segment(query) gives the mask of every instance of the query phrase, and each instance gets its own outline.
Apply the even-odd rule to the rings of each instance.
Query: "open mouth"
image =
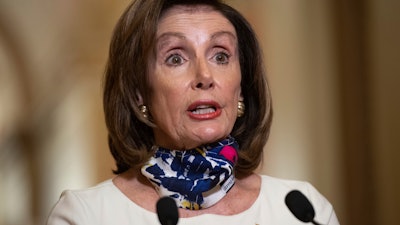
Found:
[[[211,105],[200,105],[195,108],[191,110],[190,111],[194,114],[198,115],[203,114],[207,114],[216,112],[216,107]]]
[[[221,108],[218,102],[211,100],[200,100],[193,103],[189,106],[187,110],[189,117],[196,120],[205,120],[214,119],[220,116],[222,112]]]

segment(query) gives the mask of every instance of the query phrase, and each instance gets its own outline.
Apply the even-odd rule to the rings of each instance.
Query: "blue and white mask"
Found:
[[[160,196],[169,196],[177,201],[178,207],[193,210],[197,210],[210,207],[222,199],[235,183],[234,172],[234,166],[237,160],[238,143],[231,136],[226,139],[219,142],[189,150],[169,150],[158,146],[155,154],[141,170],[143,175],[149,179]]]

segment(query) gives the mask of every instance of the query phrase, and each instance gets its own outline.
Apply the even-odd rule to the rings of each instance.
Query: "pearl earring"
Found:
[[[238,103],[237,110],[237,117],[242,117],[244,115],[245,111],[245,105],[243,101],[239,101]]]
[[[148,111],[147,106],[143,105],[141,105],[140,104],[139,109],[141,112],[143,117],[146,119],[150,116],[149,115]]]

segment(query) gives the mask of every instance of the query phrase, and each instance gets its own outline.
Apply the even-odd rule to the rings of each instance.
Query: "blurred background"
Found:
[[[226,0],[243,13],[254,26],[263,48],[274,101],[275,115],[270,139],[265,149],[265,159],[259,173],[286,178],[310,181],[333,204],[340,221],[345,225],[399,224],[400,196],[400,156],[400,61],[400,0]],[[113,177],[112,171],[115,167],[108,150],[102,107],[102,80],[110,38],[114,25],[129,1],[83,0],[32,1],[24,0],[0,0],[0,225],[43,225],[48,214],[63,190],[89,187],[103,180]]]

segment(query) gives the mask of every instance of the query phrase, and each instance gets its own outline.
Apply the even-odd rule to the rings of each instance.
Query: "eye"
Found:
[[[214,60],[219,64],[227,64],[229,61],[230,54],[229,56],[228,54],[223,52],[221,52],[217,53],[214,57]]]
[[[166,62],[167,65],[176,66],[182,65],[185,61],[185,60],[181,55],[177,54],[173,54],[169,56],[168,56],[165,62]]]

